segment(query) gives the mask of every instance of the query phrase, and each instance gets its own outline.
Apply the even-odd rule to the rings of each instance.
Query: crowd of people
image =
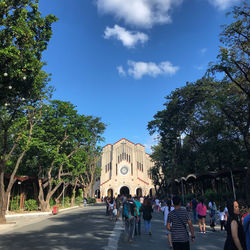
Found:
[[[175,250],[181,250],[190,249],[190,240],[194,243],[195,237],[193,224],[197,224],[197,218],[198,220],[199,233],[206,234],[206,218],[208,217],[212,233],[215,232],[215,225],[220,224],[220,231],[226,230],[227,234],[224,249],[227,250],[250,250],[250,210],[247,211],[241,216],[239,205],[237,201],[229,201],[223,206],[219,206],[218,210],[215,202],[211,201],[206,205],[203,198],[197,199],[195,198],[191,201],[187,203],[186,207],[181,206],[182,202],[180,196],[172,196],[165,200],[160,200],[156,197],[131,197],[131,195],[119,195],[115,198],[111,198],[105,197],[106,207],[106,215],[110,216],[110,220],[114,222],[120,219],[122,219],[124,223],[125,234],[128,241],[132,243],[136,235],[141,235],[141,223],[143,218],[145,228],[144,233],[148,235],[152,235],[151,221],[153,212],[163,212],[163,223],[166,228],[166,232],[169,244],[169,247]],[[190,235],[187,229],[188,226],[190,233]],[[191,220],[191,214],[193,220]]]

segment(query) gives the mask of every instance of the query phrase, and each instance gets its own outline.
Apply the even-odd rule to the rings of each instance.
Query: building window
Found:
[[[143,172],[143,165],[142,163],[142,167],[141,171]]]
[[[131,164],[131,175],[133,175],[133,164]]]
[[[130,161],[130,154],[129,156],[129,163]]]
[[[120,157],[118,155],[118,164],[120,161]]]
[[[118,173],[118,167],[116,163],[116,176]]]

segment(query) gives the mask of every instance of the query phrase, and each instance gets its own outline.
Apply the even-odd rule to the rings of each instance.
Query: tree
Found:
[[[246,190],[250,181],[250,66],[249,61],[250,51],[249,46],[250,42],[249,38],[250,22],[250,9],[247,3],[245,1],[243,5],[234,7],[231,13],[234,17],[235,21],[229,25],[226,25],[221,33],[220,40],[222,44],[218,57],[217,56],[218,61],[212,64],[209,71],[216,75],[216,73],[223,73],[224,77],[222,84],[224,85],[233,83],[234,85],[235,94],[233,95],[237,101],[245,104],[243,105],[240,114],[236,113],[239,110],[235,110],[234,114],[232,114],[230,106],[224,106],[222,110],[229,120],[239,131],[243,139],[245,147],[248,153],[248,162],[246,166],[248,169],[245,181]],[[250,202],[250,193],[246,192],[248,202]],[[232,99],[232,95],[228,95],[228,99]]]
[[[1,114],[0,121],[0,146],[1,150],[0,155],[0,223],[6,223],[5,214],[7,203],[7,198],[13,184],[13,177],[29,147],[32,137],[33,129],[36,123],[35,112],[33,112],[39,104],[46,92],[45,88],[49,80],[48,75],[42,69],[44,64],[41,60],[43,51],[46,50],[47,46],[52,34],[51,24],[56,21],[56,16],[50,15],[43,18],[38,10],[38,0],[6,0],[0,2],[0,103],[0,110]],[[11,162],[14,166],[10,181],[6,190],[4,186],[4,177],[10,158],[16,158],[17,162]],[[16,129],[17,134],[13,134],[16,140],[9,139],[11,138],[10,130],[20,125],[24,125]],[[24,108],[29,110],[27,114]],[[19,157],[17,152],[19,150]]]
[[[229,104],[228,96],[228,92],[233,90],[227,88],[219,82],[214,81],[212,78],[204,78],[192,84],[188,84],[183,88],[174,90],[166,99],[165,109],[159,112],[154,116],[155,120],[149,122],[148,127],[150,133],[158,132],[161,138],[159,147],[154,147],[152,157],[156,164],[160,166],[165,178],[171,179],[174,184],[174,179],[192,173],[201,173],[205,171],[214,171],[224,169],[230,169],[234,167],[241,167],[245,165],[247,156],[247,151],[242,147],[244,144],[239,132],[232,123],[230,123],[222,111],[222,108]],[[239,111],[244,107],[244,103],[238,103],[236,97],[232,98],[235,102],[230,101],[233,107]],[[172,184],[172,193],[174,193],[174,187]]]
[[[32,171],[38,177],[39,189],[39,194],[38,198],[40,203],[41,210],[46,211],[50,209],[49,201],[60,186],[64,183],[66,185],[71,184],[75,187],[79,180],[82,173],[87,174],[92,168],[92,162],[90,161],[95,142],[98,142],[101,133],[103,133],[105,126],[100,122],[100,118],[94,118],[90,116],[79,115],[74,105],[69,102],[54,100],[45,107],[44,106],[39,126],[35,127],[32,144],[23,165],[28,165],[27,162],[29,162],[29,169],[25,171]],[[99,127],[103,129],[95,128]]]

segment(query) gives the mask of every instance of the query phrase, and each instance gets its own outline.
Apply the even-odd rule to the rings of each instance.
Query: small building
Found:
[[[153,168],[153,163],[150,157],[150,155],[145,152],[145,147],[138,143],[136,144],[124,138],[115,143],[104,146],[101,161],[100,193],[101,197],[109,196],[110,197],[116,196],[119,194],[130,194],[133,196],[145,196],[149,195],[151,196],[155,193],[153,184],[150,175],[149,171],[152,166]],[[94,191],[97,192],[98,188]]]

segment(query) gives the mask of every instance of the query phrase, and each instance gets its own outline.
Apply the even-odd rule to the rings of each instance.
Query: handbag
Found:
[[[113,209],[113,213],[115,217],[117,214],[117,209],[115,209],[117,208]]]

